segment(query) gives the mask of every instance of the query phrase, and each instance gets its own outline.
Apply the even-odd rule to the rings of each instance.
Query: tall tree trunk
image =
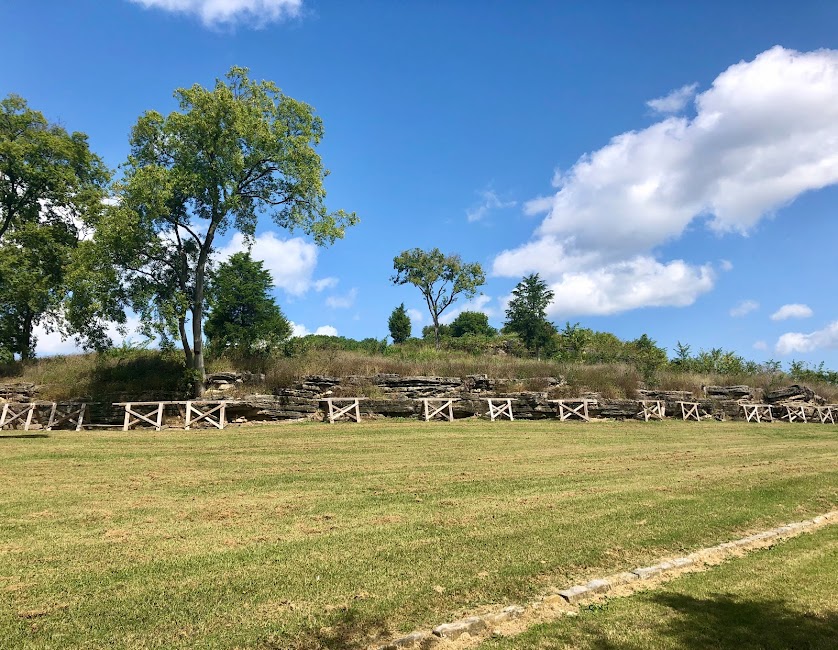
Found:
[[[27,309],[22,328],[21,335],[20,348],[21,360],[28,360],[34,358],[34,351],[32,347],[33,319],[33,315],[31,311]]]
[[[192,369],[194,366],[194,357],[187,334],[185,323],[185,317],[182,316],[178,318],[178,326],[185,357],[187,368]]]
[[[433,317],[435,337],[435,349],[438,350],[440,349],[440,345],[439,324],[438,315],[435,313],[433,313]]]
[[[194,392],[194,397],[201,397],[204,393],[205,388],[204,383],[206,377],[203,351],[202,338],[203,298],[203,274],[200,270],[196,275],[195,292],[195,297],[192,312],[192,329],[193,337],[192,368],[198,372],[197,375],[198,382],[195,387]]]

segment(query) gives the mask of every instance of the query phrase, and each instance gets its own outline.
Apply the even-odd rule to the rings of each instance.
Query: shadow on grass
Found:
[[[14,434],[10,434],[0,433],[0,439],[17,439],[40,438],[48,438],[51,436],[49,434],[41,433],[32,433]]]
[[[703,599],[676,593],[664,593],[650,596],[649,601],[671,610],[673,615],[652,632],[662,639],[667,639],[666,647],[680,647],[701,650],[733,649],[742,650],[830,650],[838,647],[838,612],[830,612],[823,616],[810,615],[791,609],[783,601],[755,600],[738,600],[722,594]],[[637,644],[625,645],[601,639],[591,645],[598,650],[623,650],[637,648]]]

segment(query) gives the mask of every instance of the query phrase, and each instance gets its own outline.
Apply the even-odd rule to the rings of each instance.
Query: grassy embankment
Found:
[[[742,374],[722,374],[682,372],[671,366],[658,370],[650,381],[645,382],[634,366],[618,363],[604,364],[563,363],[515,357],[510,355],[474,354],[449,350],[437,351],[431,348],[404,351],[395,346],[386,355],[340,350],[314,350],[295,357],[278,357],[254,360],[214,360],[209,363],[208,371],[243,370],[262,372],[267,376],[264,384],[243,386],[243,392],[269,392],[291,385],[306,375],[348,376],[386,373],[464,377],[471,374],[483,374],[500,379],[517,379],[519,390],[545,390],[544,377],[563,378],[567,382],[556,395],[573,396],[590,391],[597,392],[606,398],[635,398],[637,388],[651,387],[663,390],[688,390],[700,396],[702,385],[726,385],[743,384],[757,388],[770,389],[794,383],[794,379],[782,373]],[[46,358],[32,363],[11,365],[0,369],[2,381],[27,381],[41,386],[41,399],[64,399],[84,397],[98,401],[108,401],[112,396],[153,394],[174,399],[185,397],[182,363],[177,353],[166,355],[156,351],[117,350],[101,355],[93,354]],[[806,385],[831,402],[838,402],[838,385],[806,381]]]
[[[396,634],[454,619],[486,604],[520,602],[552,586],[562,587],[828,511],[838,506],[838,430],[837,426],[695,422],[575,424],[471,421],[451,423],[384,422],[334,426],[315,424],[249,427],[218,432],[54,432],[45,437],[15,437],[7,432],[0,439],[0,461],[4,487],[0,497],[0,640],[9,648],[332,648],[361,646],[374,634]],[[762,565],[754,558],[747,575],[760,575]]]

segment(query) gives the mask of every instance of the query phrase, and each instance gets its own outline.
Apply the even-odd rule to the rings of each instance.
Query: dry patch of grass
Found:
[[[389,636],[454,618],[478,606],[526,599],[550,584],[563,586],[833,509],[838,503],[838,427],[795,425],[750,426],[736,423],[617,423],[495,422],[418,423],[413,421],[337,425],[305,424],[187,432],[56,432],[44,439],[0,439],[4,484],[0,505],[0,635],[11,647],[162,648],[321,648],[360,647],[377,635]],[[32,620],[18,613],[46,611]]]

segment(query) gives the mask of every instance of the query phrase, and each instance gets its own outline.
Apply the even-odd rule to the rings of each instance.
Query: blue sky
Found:
[[[490,277],[472,308],[487,311],[493,324],[502,325],[504,300],[524,273],[539,272],[557,292],[549,315],[559,326],[567,320],[630,339],[646,333],[671,351],[678,340],[699,348],[723,347],[753,359],[799,359],[838,368],[838,309],[833,298],[834,242],[838,233],[838,4],[830,2],[777,3],[727,2],[414,2],[299,0],[96,0],[14,2],[0,0],[0,23],[4,24],[0,94],[17,93],[52,120],[89,134],[92,147],[113,168],[126,159],[129,130],[143,110],[173,111],[172,90],[195,83],[210,85],[233,65],[249,66],[252,77],[274,80],[286,93],[315,107],[327,130],[320,152],[332,175],[327,179],[328,207],[357,211],[362,221],[332,247],[317,249],[300,234],[288,234],[263,219],[254,252],[274,272],[277,300],[299,331],[326,331],[357,338],[386,336],[389,312],[401,302],[414,311],[414,332],[429,322],[418,289],[390,284],[393,256],[407,248],[436,246],[482,264]],[[70,350],[53,335],[41,334],[40,354]],[[239,248],[242,242],[228,237],[219,244],[221,256]]]

